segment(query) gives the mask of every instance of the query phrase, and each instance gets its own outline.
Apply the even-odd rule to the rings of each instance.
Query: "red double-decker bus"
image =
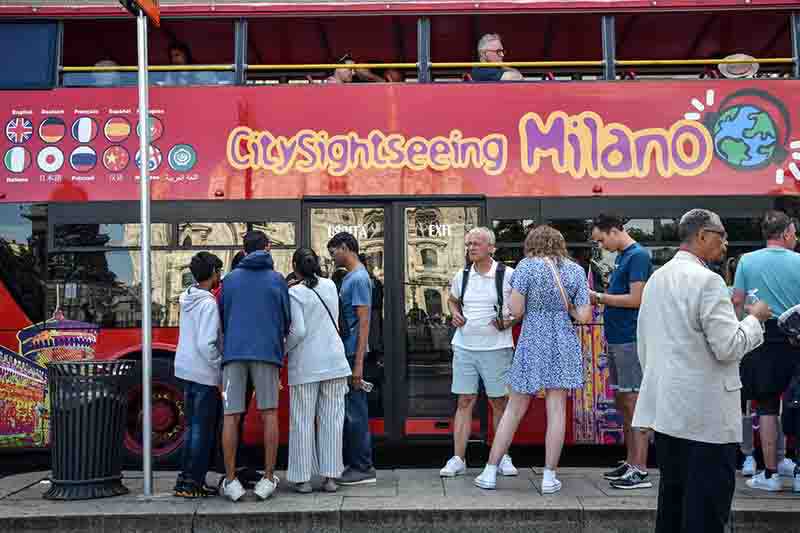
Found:
[[[135,75],[135,24],[114,1],[65,2],[40,0],[0,6],[0,29],[10,63],[0,76],[0,110],[4,125],[0,191],[0,448],[48,446],[47,361],[91,356],[101,359],[140,357],[141,290],[137,176],[140,163],[149,165],[152,176],[152,253],[154,345],[154,453],[158,464],[170,463],[179,451],[184,428],[181,392],[173,377],[172,360],[178,336],[178,294],[193,281],[186,265],[196,251],[211,250],[229,264],[247,230],[259,227],[271,236],[276,269],[287,274],[292,251],[303,244],[323,252],[330,236],[344,230],[357,236],[376,287],[366,378],[377,385],[369,397],[373,433],[394,443],[449,438],[452,418],[449,283],[464,261],[463,235],[477,224],[493,227],[498,239],[496,257],[512,266],[521,258],[524,235],[529,226],[548,222],[564,233],[572,254],[600,290],[613,259],[591,245],[586,221],[602,212],[622,213],[633,236],[650,250],[658,267],[677,250],[677,218],[698,205],[720,212],[729,233],[731,256],[762,246],[757,217],[775,206],[797,215],[800,151],[800,84],[797,80],[800,19],[791,1],[678,0],[640,1],[340,2],[162,1],[162,24],[150,34],[152,152],[140,158]],[[594,325],[582,328],[587,386],[570,397],[567,442],[571,444],[619,444],[623,434],[607,381],[600,309]],[[481,35],[500,33],[507,67],[519,70],[522,81],[482,83],[469,79]],[[141,435],[140,389],[132,390],[125,445],[132,458],[139,454]],[[544,441],[544,405],[535,401],[516,439],[522,445]],[[355,60],[353,83],[323,83],[347,53]],[[473,438],[491,439],[486,404],[475,415]],[[261,432],[253,409],[246,419],[244,443],[257,444]],[[288,397],[281,400],[284,431]]]

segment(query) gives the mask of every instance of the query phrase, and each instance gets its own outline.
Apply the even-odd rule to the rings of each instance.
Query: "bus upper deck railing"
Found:
[[[155,85],[232,85],[237,83],[236,64],[204,64],[200,65],[150,65],[151,83]],[[136,84],[136,66],[65,66],[61,67],[65,86],[127,86]],[[483,62],[470,61],[460,62],[430,62],[426,66],[432,70],[470,69],[475,67],[537,69],[592,68],[602,69],[606,64],[604,60],[580,60],[576,61],[529,61]],[[331,71],[341,68],[358,69],[379,69],[416,70],[425,66],[418,62],[396,62],[392,63],[354,63],[348,64],[332,63],[286,64],[244,64],[240,67],[247,72],[308,72]],[[731,59],[622,59],[614,60],[614,65],[622,67],[713,66],[728,64],[790,65],[797,60],[788,56],[773,58]]]
[[[779,57],[777,58],[728,59],[652,59],[614,60],[617,66],[710,66],[724,64],[792,64],[795,60],[790,57]],[[491,67],[547,68],[552,67],[603,67],[605,60],[592,60],[562,61],[529,61],[483,62],[470,61],[460,62],[430,62],[429,67],[436,69]],[[395,62],[393,63],[353,63],[349,64],[333,63],[289,64],[245,64],[244,69],[254,71],[289,70],[333,70],[341,68],[358,69],[414,69],[421,65],[417,62]],[[232,64],[209,64],[205,65],[152,65],[147,68],[152,72],[218,71],[234,71],[236,66]],[[96,72],[137,72],[137,66],[63,66],[60,71],[89,73]]]

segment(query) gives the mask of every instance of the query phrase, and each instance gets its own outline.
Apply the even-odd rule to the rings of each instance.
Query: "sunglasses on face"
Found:
[[[728,235],[726,231],[722,230],[707,228],[706,227],[703,231],[714,233],[720,236],[722,240],[727,240]]]

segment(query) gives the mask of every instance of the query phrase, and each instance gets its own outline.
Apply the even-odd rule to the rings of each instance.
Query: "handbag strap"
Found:
[[[322,304],[326,311],[337,333],[341,335],[337,324],[333,317],[332,313],[328,307],[325,303],[321,296],[314,288],[308,287],[318,298]]]
[[[556,284],[559,290],[564,306],[568,313],[570,312],[570,307],[568,299],[559,274],[550,258],[546,257],[545,256],[544,260],[550,269],[554,278]]]

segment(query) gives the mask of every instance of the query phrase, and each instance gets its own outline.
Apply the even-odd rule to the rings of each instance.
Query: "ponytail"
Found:
[[[302,283],[308,287],[313,289],[319,282],[319,278],[322,274],[319,259],[316,253],[311,248],[300,248],[294,253],[293,260],[294,269],[303,277]]]

